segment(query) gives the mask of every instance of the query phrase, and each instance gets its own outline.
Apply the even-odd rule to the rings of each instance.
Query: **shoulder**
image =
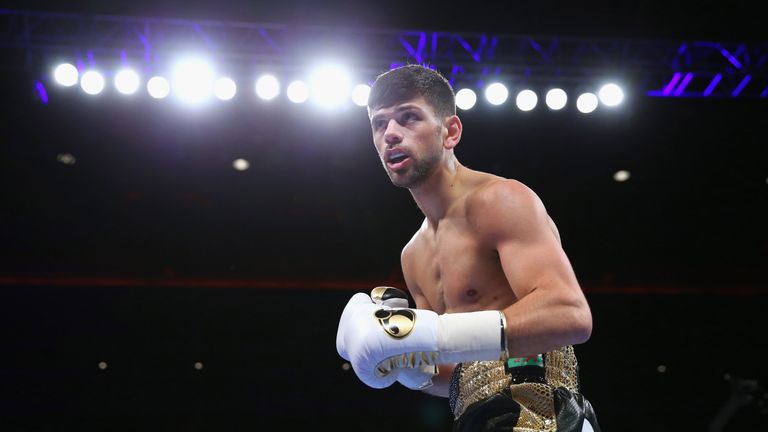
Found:
[[[517,180],[497,177],[489,180],[475,190],[468,196],[466,205],[467,217],[471,224],[480,232],[484,232],[496,236],[503,232],[510,234],[510,230],[517,231],[525,228],[538,221],[547,221],[548,217],[543,203],[537,194],[528,186]]]
[[[488,180],[470,194],[467,199],[467,212],[476,216],[486,215],[488,211],[497,211],[501,210],[505,212],[522,213],[532,210],[543,208],[543,204],[537,194],[531,188],[517,180],[498,177]]]
[[[410,239],[405,245],[402,249],[401,254],[401,261],[404,265],[408,263],[414,259],[418,255],[418,251],[421,240],[421,234],[424,229],[424,224],[426,224],[426,219],[417,231],[413,235]]]

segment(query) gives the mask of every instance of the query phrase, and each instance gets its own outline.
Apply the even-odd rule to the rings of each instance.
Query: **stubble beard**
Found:
[[[384,161],[382,160],[385,170],[394,186],[408,189],[412,189],[416,188],[426,181],[430,177],[440,164],[442,153],[440,150],[434,149],[426,157],[419,159],[412,155],[412,165],[405,175],[396,178],[396,174],[390,171]],[[435,130],[435,138],[440,140],[441,136],[441,126],[438,125]]]
[[[421,159],[417,159],[411,155],[412,163],[404,175],[398,175],[392,172],[384,165],[387,172],[393,185],[403,188],[409,189],[413,189],[419,186],[428,179],[439,165],[441,156],[439,152],[430,153],[427,157]]]

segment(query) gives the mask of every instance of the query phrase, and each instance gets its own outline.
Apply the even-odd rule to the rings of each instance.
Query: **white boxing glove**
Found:
[[[424,390],[432,386],[433,384],[432,378],[438,373],[438,368],[437,364],[432,365],[424,364],[423,366],[416,368],[398,368],[393,371],[397,377],[397,382],[412,390]]]
[[[445,363],[506,359],[506,338],[504,314],[496,310],[439,315],[432,311],[421,309],[393,308],[375,303],[368,294],[357,293],[350,299],[342,313],[336,340],[337,350],[341,356],[350,362],[358,377],[366,384],[377,389],[391,385],[398,377],[398,373],[391,373],[399,368],[418,368]]]
[[[390,373],[397,375],[397,381],[407,388],[414,390],[425,390],[433,385],[432,379],[438,372],[438,364],[423,364],[422,366],[414,368],[410,367],[398,367]],[[380,286],[373,289],[370,295],[374,303],[381,304],[394,308],[406,308],[409,306],[407,294],[402,290],[392,287]]]

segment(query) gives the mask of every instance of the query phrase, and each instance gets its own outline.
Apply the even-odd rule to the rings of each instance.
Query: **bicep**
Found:
[[[563,290],[580,290],[570,263],[560,243],[559,234],[543,204],[533,192],[527,189],[502,192],[495,202],[501,203],[487,213],[492,219],[485,225],[491,227],[489,237],[499,256],[504,273],[513,291],[520,298],[537,289]]]
[[[525,238],[501,239],[496,246],[504,273],[518,299],[537,289],[557,289],[577,286],[575,275],[568,259],[556,238],[550,233],[548,225],[528,229],[541,232],[528,232]]]

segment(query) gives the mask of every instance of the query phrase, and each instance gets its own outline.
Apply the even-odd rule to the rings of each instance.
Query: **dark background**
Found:
[[[446,401],[396,387],[376,391],[361,384],[334,351],[337,318],[351,293],[381,284],[402,285],[398,253],[423,218],[407,192],[391,186],[375,154],[363,108],[327,115],[279,101],[268,109],[245,99],[200,112],[170,109],[166,104],[106,97],[93,98],[51,87],[49,105],[36,100],[29,69],[3,69],[2,124],[0,130],[0,323],[4,330],[0,361],[0,428],[7,430],[238,430],[299,428],[327,424],[342,430],[449,430],[450,420]],[[738,409],[725,430],[757,431],[765,424],[765,369],[768,290],[765,273],[768,250],[768,151],[765,144],[766,100],[652,98],[630,92],[625,108],[586,115],[478,107],[461,115],[466,130],[456,155],[467,166],[520,180],[539,193],[560,230],[564,246],[590,302],[595,320],[592,340],[577,347],[584,393],[594,404],[604,431],[705,430],[738,387],[754,398]],[[762,20],[743,4],[638,2],[631,5],[569,3],[565,5],[384,3],[290,1],[277,6],[244,2],[19,2],[8,7],[48,11],[388,28],[546,34],[589,37],[698,39],[766,42]],[[232,160],[243,156],[252,163],[246,172],[232,170]],[[631,171],[631,180],[619,184],[611,178],[619,168]],[[62,152],[76,156],[74,166],[56,162]]]

